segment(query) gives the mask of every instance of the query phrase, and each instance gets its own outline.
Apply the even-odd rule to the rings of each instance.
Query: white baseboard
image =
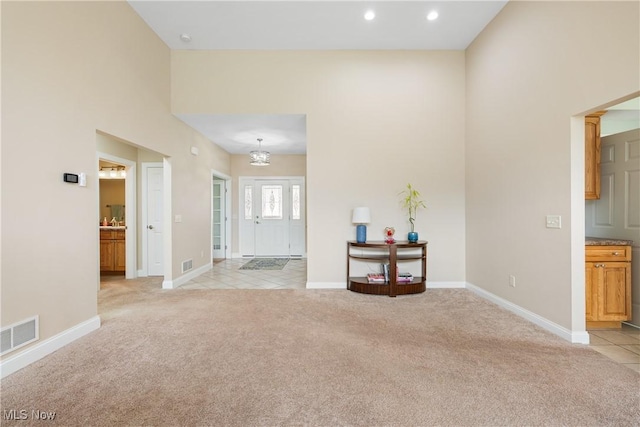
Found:
[[[492,302],[501,307],[506,309],[519,316],[568,341],[572,343],[589,344],[589,334],[585,331],[572,331],[547,319],[521,307],[472,284],[467,283],[465,287],[479,296]]]
[[[17,354],[0,361],[0,378],[4,378],[9,375],[35,362],[91,332],[100,328],[101,323],[100,317],[96,315],[88,320],[74,326],[56,335],[36,344]]]
[[[307,282],[306,287],[308,289],[347,289],[346,282]],[[440,289],[466,288],[466,282],[456,282],[452,281],[450,282],[427,282],[426,288],[431,289],[435,289],[442,288]]]
[[[453,281],[441,282],[433,282],[427,281],[426,285],[427,289],[451,289],[466,288],[466,282],[457,282]]]
[[[212,262],[209,263],[190,271],[179,277],[173,280],[164,280],[162,284],[163,289],[173,289],[178,287],[186,283],[196,277],[212,269]]]
[[[579,332],[577,331],[569,331],[571,332],[571,336],[569,340],[571,343],[580,344],[584,344],[588,345],[590,342],[590,337],[588,332],[586,331]]]
[[[306,284],[306,288],[309,289],[347,289],[346,284],[346,282],[307,282]]]

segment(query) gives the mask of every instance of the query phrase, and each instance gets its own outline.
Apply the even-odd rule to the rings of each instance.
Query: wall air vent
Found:
[[[8,326],[0,330],[0,355],[4,355],[6,353],[14,350],[35,341],[39,339],[39,316],[35,316]]]
[[[182,273],[186,273],[185,272],[190,270],[193,268],[192,263],[193,265],[193,261],[191,259],[182,262]]]

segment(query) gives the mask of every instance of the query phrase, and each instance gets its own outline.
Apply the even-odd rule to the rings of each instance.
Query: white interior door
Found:
[[[161,276],[164,274],[163,255],[163,167],[148,167],[146,176],[147,186],[146,232],[147,246],[147,267],[149,276]]]
[[[255,256],[289,256],[290,221],[289,208],[289,180],[255,180],[254,204],[255,234]]]
[[[226,257],[226,209],[225,205],[226,195],[226,186],[224,180],[214,179],[213,184],[212,207],[212,257],[215,259],[221,259]]]

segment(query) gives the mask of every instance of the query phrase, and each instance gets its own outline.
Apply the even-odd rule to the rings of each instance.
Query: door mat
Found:
[[[241,266],[239,270],[282,270],[289,260],[288,258],[255,258]]]

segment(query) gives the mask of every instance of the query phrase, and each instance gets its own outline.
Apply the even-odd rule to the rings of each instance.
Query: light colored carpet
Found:
[[[255,258],[244,264],[240,268],[240,270],[282,270],[289,260],[288,258]]]
[[[83,426],[436,426],[637,426],[640,421],[640,375],[583,345],[572,345],[465,290],[428,290],[423,294],[394,298],[364,295],[341,290],[193,290],[128,289],[123,287],[100,291],[102,328],[5,379],[1,385],[2,409],[56,411],[56,420],[45,425]],[[3,425],[44,425],[42,421],[29,420],[12,422],[4,421]]]

